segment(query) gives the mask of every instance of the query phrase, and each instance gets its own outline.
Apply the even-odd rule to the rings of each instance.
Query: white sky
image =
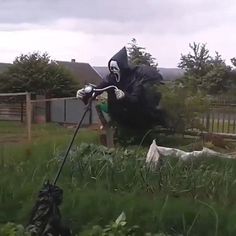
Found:
[[[212,54],[217,50],[229,64],[231,58],[236,56],[236,0],[147,0],[121,0],[117,1],[105,0],[26,0],[0,0],[0,62],[12,62],[20,53],[38,52],[48,52],[52,59],[69,61],[73,58],[80,62],[87,62],[94,66],[106,66],[111,56],[124,46],[128,45],[132,38],[136,38],[139,45],[145,47],[157,60],[160,67],[176,67],[179,61],[181,53],[189,52],[188,44],[194,42],[206,43]]]

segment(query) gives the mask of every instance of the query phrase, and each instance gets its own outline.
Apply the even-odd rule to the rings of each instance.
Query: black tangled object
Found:
[[[61,214],[58,206],[62,203],[63,197],[63,190],[57,186],[53,185],[48,182],[47,181],[39,192],[37,200],[32,210],[31,215],[29,222],[27,226],[27,231],[33,236],[70,236],[71,234],[70,229],[62,224],[61,219]]]

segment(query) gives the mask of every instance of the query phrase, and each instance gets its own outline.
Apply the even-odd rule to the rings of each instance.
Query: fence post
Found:
[[[208,111],[206,115],[206,129],[209,133],[210,129],[210,112]]]
[[[23,120],[24,114],[24,103],[22,99],[21,101],[21,123],[23,123],[24,119]]]
[[[28,91],[26,94],[26,109],[27,125],[27,131],[28,141],[31,141],[31,121],[32,117],[31,116],[31,95]]]
[[[51,120],[51,101],[46,100],[45,106],[47,107],[45,107],[46,111],[46,122],[50,122]],[[50,95],[46,95],[45,98],[47,99],[52,97]]]
[[[66,117],[67,109],[67,103],[65,98],[63,106],[63,110],[64,114],[63,113],[64,123],[66,123],[67,115]]]

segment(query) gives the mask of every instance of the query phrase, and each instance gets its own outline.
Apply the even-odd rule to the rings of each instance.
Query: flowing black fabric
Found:
[[[61,204],[63,197],[63,190],[57,186],[54,186],[48,182],[43,185],[41,190],[39,191],[37,200],[32,210],[31,216],[28,224],[27,229],[32,236],[70,236],[71,234],[69,228],[63,225],[61,221],[61,214],[59,209],[59,205]]]
[[[161,98],[161,94],[158,90],[158,87],[164,82],[162,77],[156,68],[149,66],[141,65],[143,66],[129,66],[128,62],[128,58],[126,48],[124,47],[109,60],[108,64],[108,68],[111,60],[116,61],[119,67],[120,71],[120,80],[118,83],[115,76],[112,72],[107,76],[106,80],[96,87],[101,89],[110,85],[115,85],[125,93],[125,97],[119,100],[115,97],[114,89],[110,89],[108,92],[108,111],[111,119],[120,125],[127,127],[138,129],[146,128],[150,128],[156,125],[165,125],[165,116],[164,111],[160,109],[159,105]],[[97,93],[98,96],[101,93]]]

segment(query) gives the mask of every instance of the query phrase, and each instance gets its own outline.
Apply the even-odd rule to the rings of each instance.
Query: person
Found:
[[[100,89],[114,85],[117,89],[112,88],[107,91],[107,95],[108,112],[112,121],[124,127],[135,128],[150,128],[155,125],[163,125],[164,121],[163,112],[159,105],[161,98],[161,93],[157,91],[157,87],[161,84],[163,84],[163,79],[155,67],[147,66],[143,65],[139,66],[130,66],[128,62],[127,49],[124,47],[114,55],[108,62],[108,67],[110,72],[105,81],[102,82],[95,88]],[[82,99],[86,104],[92,93],[87,93],[85,87],[77,91],[77,97]],[[101,92],[95,92],[94,97],[98,96]]]

